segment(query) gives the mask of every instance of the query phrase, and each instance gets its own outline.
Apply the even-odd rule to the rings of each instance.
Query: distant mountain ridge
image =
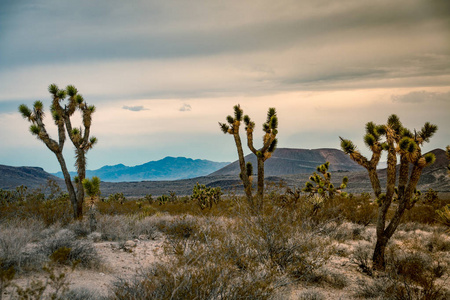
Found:
[[[207,175],[229,164],[229,162],[217,162],[206,160],[186,158],[184,157],[171,157],[169,156],[157,161],[152,161],[139,165],[130,167],[122,164],[119,164],[111,166],[105,166],[96,170],[86,170],[86,177],[98,176],[102,181],[111,182],[147,181],[176,180],[198,177]],[[53,173],[53,175],[63,178],[62,172]],[[71,172],[71,177],[76,176],[76,172]]]
[[[270,159],[265,162],[265,176],[273,176],[310,173],[314,172],[318,166],[328,161],[330,162],[330,171],[334,172],[339,171],[359,171],[365,169],[353,161],[343,152],[341,150],[329,148],[313,149],[277,148]],[[236,161],[211,174],[211,176],[226,175],[236,175],[240,173],[239,162]],[[257,163],[255,155],[250,154],[245,157],[246,161],[252,162],[255,171]]]
[[[349,176],[347,191],[353,193],[372,192],[371,185],[366,170],[354,166],[353,160],[348,166],[340,150],[335,149],[317,149],[313,150],[280,148],[275,152],[273,157],[266,161],[266,182],[278,182],[282,179],[288,187],[303,187],[311,174],[319,164],[329,161],[333,179],[338,185],[344,176]],[[159,195],[173,191],[178,195],[191,195],[193,187],[197,182],[208,186],[221,187],[224,191],[231,190],[239,193],[243,192],[242,183],[237,172],[230,175],[215,175],[214,171],[211,175],[178,180],[129,182],[104,182],[102,176],[101,190],[103,195],[121,192],[128,197],[141,197],[147,194]],[[48,179],[56,180],[63,189],[65,189],[64,181],[46,172],[41,168],[33,167],[15,167],[0,165],[0,189],[14,189],[18,186],[24,185],[31,189],[44,186]],[[445,151],[441,149],[430,151],[436,155],[436,162],[425,168],[418,185],[419,190],[425,191],[430,188],[440,192],[450,192],[450,177],[447,171],[448,161]],[[128,167],[121,164],[113,166],[106,166],[100,169],[105,172],[118,174],[122,171],[132,167]],[[380,166],[378,173],[382,186],[385,186],[386,178],[386,169]],[[304,173],[272,175],[291,171],[305,169]],[[166,166],[177,159],[172,157],[165,160]],[[217,171],[223,172],[236,163],[235,162]],[[269,167],[272,160],[277,162],[275,167]],[[311,161],[304,161],[301,157],[311,159]],[[168,165],[167,168],[177,169]],[[253,155],[248,157],[251,161]],[[239,171],[236,168],[233,172]],[[189,165],[184,168],[189,169]]]

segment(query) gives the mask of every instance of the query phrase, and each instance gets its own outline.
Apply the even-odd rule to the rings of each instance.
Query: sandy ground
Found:
[[[96,270],[89,270],[81,268],[76,268],[73,272],[69,274],[70,289],[84,288],[95,292],[100,296],[106,296],[110,294],[114,282],[119,278],[131,278],[142,270],[146,269],[153,263],[162,258],[164,237],[160,234],[156,239],[150,240],[145,238],[132,240],[126,243],[110,242],[95,242],[94,245],[100,256],[102,261],[102,266]],[[347,286],[342,289],[332,288],[326,285],[318,285],[303,283],[289,285],[285,290],[280,290],[277,299],[316,299],[313,297],[307,297],[307,294],[316,292],[322,295],[326,299],[355,299],[355,292],[358,288],[358,281],[370,281],[374,279],[361,272],[359,268],[352,260],[351,255],[337,255],[339,251],[348,253],[352,253],[357,246],[361,243],[367,243],[371,245],[372,243],[365,241],[348,240],[342,243],[335,242],[336,251],[336,255],[331,256],[326,265],[328,272],[333,273],[346,278]],[[19,277],[14,280],[14,284],[24,287],[30,284],[31,280],[38,280],[45,281],[46,274],[42,273],[36,273],[34,274],[26,274],[26,277]],[[7,292],[2,299],[9,299]],[[439,282],[444,284],[445,287],[447,283]],[[445,255],[450,255],[446,251]]]
[[[95,292],[101,296],[107,296],[110,292],[113,282],[120,278],[130,278],[142,270],[146,269],[157,259],[156,256],[162,252],[161,246],[164,240],[160,238],[156,240],[136,239],[132,241],[127,241],[132,245],[124,247],[123,243],[113,242],[98,242],[93,244],[101,258],[101,267],[97,270],[91,270],[78,267],[73,271],[65,269],[58,270],[54,273],[63,272],[68,273],[69,289],[73,289],[84,288]],[[32,280],[45,282],[47,274],[43,273],[35,273],[24,276],[18,276],[12,283],[22,287],[29,286]],[[8,299],[8,293],[6,293],[4,299]]]

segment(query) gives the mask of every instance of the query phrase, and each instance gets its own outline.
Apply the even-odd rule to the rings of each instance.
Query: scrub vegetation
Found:
[[[149,196],[129,200],[121,193],[103,196],[99,190],[100,178],[85,179],[83,174],[86,152],[96,141],[88,142],[90,120],[83,119],[85,129],[77,132],[70,128],[68,118],[76,108],[93,113],[78,97],[76,89],[70,86],[63,91],[52,85],[49,90],[54,97],[52,116],[60,132],[59,143],[50,139],[43,129],[41,103],[35,103],[33,111],[22,105],[20,110],[32,123],[32,131],[58,156],[62,148],[66,128],[76,148],[79,176],[76,186],[90,197],[90,201],[73,200],[73,192],[62,191],[52,180],[39,190],[28,190],[24,185],[13,191],[0,191],[0,299],[346,299],[449,299],[450,255],[449,218],[450,196],[429,190],[422,194],[415,189],[422,170],[435,159],[420,152],[421,145],[429,140],[438,127],[428,123],[418,132],[407,130],[393,114],[385,125],[367,124],[365,141],[373,154],[370,160],[362,156],[351,141],[341,138],[343,151],[368,170],[374,193],[348,194],[343,191],[349,183],[346,177],[337,179],[343,183],[336,187],[331,183],[330,162],[319,166],[308,182],[295,187],[264,182],[264,163],[275,149],[278,121],[275,108],[269,108],[263,128],[263,147],[257,150],[253,144],[254,123],[237,104],[234,108],[234,116],[227,116],[227,123],[219,123],[223,132],[233,135],[237,149],[243,186],[243,194],[237,189],[224,193],[220,189],[197,184],[190,195],[179,195],[169,191],[167,195]],[[244,160],[239,128],[244,120],[248,147],[257,157],[257,185],[252,185],[253,167]],[[388,152],[387,184],[384,191],[381,186],[376,168],[382,151]],[[57,104],[69,94],[69,105],[59,109]],[[89,286],[77,282],[79,278],[88,278]],[[82,211],[89,211],[89,218],[82,218]],[[398,156],[401,163],[396,171]]]
[[[137,200],[116,196],[101,197],[95,202],[96,216],[96,229],[92,231],[90,219],[73,220],[70,202],[66,194],[59,192],[47,195],[38,190],[1,198],[0,275],[4,299],[82,299],[243,299],[326,299],[335,294],[342,298],[421,299],[445,299],[449,297],[448,281],[450,262],[450,239],[446,222],[440,223],[440,209],[430,210],[425,195],[434,194],[444,210],[450,200],[430,190],[416,202],[416,209],[422,209],[427,215],[405,213],[406,222],[401,223],[386,248],[385,272],[373,270],[371,258],[376,237],[375,228],[378,204],[369,194],[343,196],[338,194],[331,198],[323,198],[319,205],[312,200],[309,192],[295,192],[282,184],[268,188],[261,213],[255,214],[245,197],[231,192],[207,201],[201,200],[203,187],[194,187],[192,197],[172,195],[164,202],[153,201],[151,195]],[[104,260],[104,245],[115,245],[111,256],[128,255],[130,260],[137,259],[138,253],[132,242],[136,243],[160,245],[153,262],[124,277],[119,271],[108,283],[108,289],[102,293],[94,288],[78,287],[70,278],[78,272],[108,272],[114,262]],[[34,283],[22,280],[30,276],[38,276]],[[389,209],[388,218],[395,216],[395,209]]]

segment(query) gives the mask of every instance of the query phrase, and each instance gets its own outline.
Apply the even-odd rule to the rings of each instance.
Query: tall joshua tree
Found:
[[[59,89],[56,84],[51,84],[48,89],[52,97],[52,103],[50,109],[53,120],[58,129],[58,140],[55,140],[50,137],[45,127],[44,120],[43,103],[35,100],[32,111],[27,105],[23,104],[19,106],[19,110],[23,117],[27,119],[31,124],[30,129],[31,133],[39,139],[55,154],[60,165],[68,192],[73,208],[74,218],[78,219],[82,218],[83,214],[82,208],[84,200],[84,191],[82,182],[85,177],[86,157],[87,151],[92,148],[97,141],[95,137],[90,137],[91,115],[95,110],[95,106],[88,106],[75,87],[71,85],[67,86],[66,89]],[[66,138],[66,131],[75,148],[76,158],[76,166],[78,175],[75,181],[77,190],[75,190],[63,156],[63,150]],[[83,127],[77,128],[72,127],[71,118],[77,109],[82,113]],[[62,106],[61,102],[67,100],[67,104]]]
[[[230,115],[226,117],[228,124],[219,122],[219,126],[220,126],[223,133],[233,135],[235,142],[238,154],[240,170],[240,177],[243,183],[247,199],[251,207],[255,206],[253,202],[252,187],[252,175],[253,171],[252,164],[249,162],[246,164],[242,147],[242,144],[239,131],[243,116],[243,112],[239,104],[234,106],[234,118]]]
[[[436,161],[433,153],[422,155],[421,146],[430,139],[437,130],[437,126],[426,122],[419,132],[412,132],[403,126],[396,115],[391,115],[388,119],[386,125],[376,125],[372,122],[366,123],[366,134],[363,139],[372,152],[370,161],[359,152],[351,141],[341,138],[341,148],[346,153],[356,162],[367,169],[373,190],[377,199],[378,207],[378,214],[376,228],[377,239],[372,260],[374,270],[385,270],[385,247],[397,228],[405,211],[411,209],[418,199],[416,193],[416,187],[424,168]],[[376,168],[381,156],[382,151],[387,151],[387,178],[386,189],[383,194]],[[390,221],[386,220],[387,213],[393,201],[398,202],[394,215]],[[397,157],[400,165],[397,173]]]
[[[240,177],[243,182],[244,187],[247,198],[252,208],[256,208],[260,210],[262,207],[264,192],[264,162],[269,158],[270,158],[277,145],[277,138],[276,140],[278,121],[275,108],[269,108],[267,116],[267,121],[263,125],[263,130],[265,133],[263,137],[263,146],[259,149],[255,149],[253,142],[253,133],[255,125],[248,115],[243,116],[243,112],[239,104],[234,107],[234,118],[231,116],[227,116],[227,120],[228,124],[224,123],[218,123],[225,134],[228,133],[234,136],[239,158],[239,163],[241,172]],[[258,179],[256,199],[256,203],[252,193],[252,180],[253,168],[250,162],[245,162],[239,131],[239,129],[243,118],[246,126],[247,144],[249,148],[257,157]]]
[[[248,115],[244,115],[244,122],[246,126],[245,128],[247,136],[247,143],[250,150],[256,155],[257,159],[257,166],[258,176],[256,204],[258,209],[261,210],[263,201],[264,193],[264,165],[265,161],[271,157],[277,145],[277,141],[276,137],[277,133],[278,121],[275,108],[269,108],[268,110],[266,122],[263,125],[263,130],[264,134],[263,139],[263,146],[259,149],[255,149],[253,142],[253,133],[255,125]]]

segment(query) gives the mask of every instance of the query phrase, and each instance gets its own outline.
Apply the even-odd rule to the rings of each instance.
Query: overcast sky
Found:
[[[92,132],[100,141],[88,154],[88,170],[120,163],[131,166],[170,156],[181,156],[219,161],[235,161],[237,156],[233,138],[220,132],[217,122],[223,122],[238,102],[257,124],[257,136],[262,136],[261,126],[269,107],[276,107],[279,117],[279,147],[304,148],[339,148],[339,136],[352,139],[364,153],[368,153],[363,143],[364,125],[369,121],[383,124],[391,113],[397,114],[406,127],[419,129],[427,120],[439,126],[439,130],[424,150],[444,148],[450,141],[450,0],[340,0],[280,0],[244,1],[154,0],[150,1],[92,0],[65,1],[61,0],[1,0],[0,8],[0,164],[16,166],[39,166],[50,172],[60,171],[55,155],[28,132],[29,123],[20,116],[16,107],[23,103],[31,106],[35,100],[42,100],[47,110],[50,104],[48,85],[55,82],[61,89],[69,84],[75,85],[88,103],[98,107],[93,117]],[[69,169],[74,169],[73,150],[67,141],[65,149]],[[48,112],[48,128],[52,122]]]

